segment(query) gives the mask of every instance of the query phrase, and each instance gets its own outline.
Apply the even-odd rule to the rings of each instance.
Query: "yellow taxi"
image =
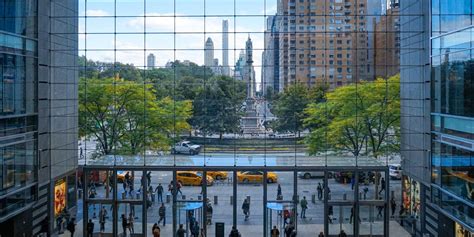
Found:
[[[248,183],[252,182],[256,183],[264,181],[263,180],[263,172],[261,171],[244,171],[242,172],[237,172],[237,178],[239,183]],[[270,183],[276,183],[278,179],[278,177],[276,173],[272,172],[267,172],[267,182]]]
[[[125,180],[125,176],[127,172],[129,173],[130,178],[132,177],[132,173],[131,171],[117,171],[117,180],[119,183],[123,183]]]
[[[199,173],[194,171],[177,171],[176,176],[177,182],[181,183],[181,185],[186,186],[198,186],[202,184],[202,174]],[[211,176],[207,175],[207,185],[209,186],[213,185],[214,180]]]
[[[228,178],[228,173],[223,171],[207,171],[207,175],[212,177],[213,179],[218,180],[224,180]]]

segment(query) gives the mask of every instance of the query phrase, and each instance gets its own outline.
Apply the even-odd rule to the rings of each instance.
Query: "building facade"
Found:
[[[329,1],[307,1],[283,0],[278,2],[277,15],[281,16],[279,27],[280,41],[280,80],[283,88],[292,83],[299,82],[311,87],[320,82],[328,83],[331,88],[367,79],[368,57],[367,47],[368,43],[367,24],[367,0]]]
[[[228,33],[228,20],[223,20],[222,23],[222,74],[226,76],[229,76],[230,74],[229,61],[228,63],[229,55],[228,57],[229,52]]]
[[[427,1],[411,0],[409,1],[400,1],[401,26],[401,49],[400,53],[402,110],[401,123],[402,132],[401,149],[403,169],[402,188],[403,205],[406,211],[407,226],[415,236],[472,236],[474,224],[473,180],[474,174],[472,159],[473,146],[472,133],[473,115],[470,111],[473,103],[472,91],[471,54],[472,1],[449,1],[437,0]]]
[[[373,50],[375,58],[374,63],[375,77],[387,78],[399,73],[400,69],[400,23],[399,4],[393,4],[386,10],[386,14],[381,16],[380,20],[375,25],[374,39],[375,45]]]
[[[0,121],[2,129],[1,144],[2,155],[0,159],[1,172],[0,191],[0,236],[33,236],[40,232],[46,232],[50,235],[59,229],[62,223],[56,222],[58,216],[65,217],[65,213],[74,214],[76,206],[76,185],[78,113],[77,94],[78,77],[77,62],[77,18],[78,10],[76,1],[41,1],[41,5],[36,0],[28,1],[2,0],[0,4],[0,14],[2,18],[0,25],[0,52],[1,108]]]
[[[148,55],[147,58],[147,69],[151,69],[155,68],[156,59],[154,53],[153,55],[152,53]]]
[[[208,37],[205,43],[204,50],[204,65],[208,67],[213,67],[214,63],[214,45],[212,39],[209,37]]]

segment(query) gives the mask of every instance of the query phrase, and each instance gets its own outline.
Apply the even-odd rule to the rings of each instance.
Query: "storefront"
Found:
[[[415,230],[420,231],[421,227],[420,216],[421,203],[420,198],[421,189],[419,182],[409,177],[404,175],[402,178],[402,203],[404,210],[402,217],[405,224],[406,229],[413,233]]]

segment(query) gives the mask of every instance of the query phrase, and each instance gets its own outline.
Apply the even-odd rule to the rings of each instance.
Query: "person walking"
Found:
[[[128,227],[130,234],[134,233],[134,218],[131,212],[129,213],[128,222]]]
[[[319,237],[325,237],[324,233],[322,232],[320,232],[318,236]]]
[[[196,220],[191,231],[191,236],[195,237],[199,237],[200,227],[198,222]]]
[[[75,218],[70,218],[72,219],[68,222],[67,226],[67,230],[71,233],[71,237],[75,236],[74,235],[76,225],[75,222]]]
[[[123,236],[126,237],[127,235],[127,231],[126,231],[128,226],[127,219],[125,215],[126,214],[122,214],[121,216],[122,222]]]
[[[290,223],[290,224],[286,226],[285,231],[285,235],[286,237],[290,237],[292,234],[295,228],[293,224],[294,223]]]
[[[161,184],[160,182],[159,184],[156,188],[155,192],[157,193],[157,201],[159,201],[163,203],[163,192],[164,190],[162,185]]]
[[[147,180],[147,185],[150,186],[151,184],[151,171],[147,172],[146,176]]]
[[[395,202],[394,197],[392,197],[390,202],[392,214],[391,216],[394,217],[396,209],[397,203],[396,205],[396,200]]]
[[[155,193],[153,188],[150,184],[148,190],[148,191],[150,195],[151,202],[154,204],[155,202],[155,196],[156,198]]]
[[[158,225],[159,224],[155,223],[152,228],[152,231],[153,237],[160,237],[161,231],[161,230]]]
[[[340,237],[347,237],[347,235],[344,230],[341,230],[339,235],[337,236]]]
[[[242,205],[242,209],[245,216],[245,221],[247,221],[249,217],[250,213],[249,212],[250,208],[250,204],[248,200],[249,199],[245,199]]]
[[[102,206],[102,208],[99,213],[100,232],[104,232],[105,230],[105,224],[106,220],[107,212],[104,206]]]
[[[159,209],[159,217],[158,224],[160,224],[163,219],[163,226],[165,226],[166,222],[166,206],[165,208],[164,203],[162,203]]]
[[[334,223],[332,222],[333,218],[333,206],[329,206],[328,209],[328,220],[330,224]]]
[[[280,235],[280,233],[276,226],[273,226],[273,229],[271,231],[271,237],[279,237]]]
[[[231,233],[230,231],[229,237],[241,237],[241,234],[240,233],[235,226],[232,226]]]
[[[318,200],[320,200],[321,202],[323,195],[323,189],[320,182],[318,182],[317,191]]]
[[[277,191],[277,197],[282,196],[282,191],[281,186],[282,185],[278,184]]]
[[[381,185],[381,188],[379,192],[378,191],[379,196],[384,190],[385,192],[386,187],[386,183],[384,178],[381,178],[381,183],[380,181]]]
[[[301,208],[301,212],[300,217],[302,218],[306,218],[306,210],[308,207],[308,203],[305,196],[304,196],[302,200],[300,202]]]
[[[179,228],[176,233],[176,236],[179,237],[185,237],[186,233],[186,230],[184,230],[183,225],[184,224],[180,224],[179,227]]]
[[[176,196],[179,192],[179,194],[183,195],[182,190],[181,192],[182,184],[179,182],[177,182],[176,189],[177,187],[177,191]]]
[[[87,224],[87,237],[93,237],[94,225],[94,224],[90,218]]]
[[[384,207],[382,204],[381,206],[377,206],[378,211],[377,218],[378,218],[381,217],[379,218],[383,217],[383,214],[382,213],[384,209]]]

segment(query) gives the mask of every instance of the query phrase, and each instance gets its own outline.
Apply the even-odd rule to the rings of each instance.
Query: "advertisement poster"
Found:
[[[61,179],[56,182],[54,190],[54,210],[55,216],[57,216],[61,213],[63,212],[63,211],[66,207],[66,184],[65,179]]]

